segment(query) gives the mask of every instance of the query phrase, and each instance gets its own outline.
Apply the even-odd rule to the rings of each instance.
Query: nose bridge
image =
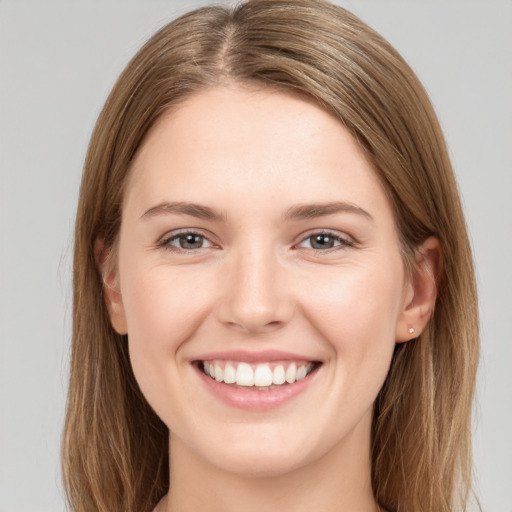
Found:
[[[288,321],[293,311],[292,301],[284,286],[285,276],[285,270],[271,244],[253,243],[252,245],[236,251],[229,263],[226,278],[227,286],[222,300],[221,309],[222,321],[250,332],[266,331],[282,325]]]

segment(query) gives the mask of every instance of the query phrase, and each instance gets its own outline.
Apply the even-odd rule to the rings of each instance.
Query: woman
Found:
[[[67,492],[73,510],[173,511],[238,509],[451,511],[465,506],[470,490],[470,411],[478,354],[476,298],[470,249],[457,191],[442,135],[426,94],[413,73],[387,42],[347,11],[320,1],[252,0],[232,10],[214,6],[189,13],[163,28],[139,51],[118,80],[98,120],[86,160],[77,217],[75,249],[73,354],[63,460]]]

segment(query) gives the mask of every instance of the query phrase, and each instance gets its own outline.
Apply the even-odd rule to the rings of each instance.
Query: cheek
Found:
[[[401,308],[403,291],[403,276],[401,272],[383,271],[373,272],[363,268],[343,269],[323,278],[318,276],[314,282],[305,283],[302,293],[309,312],[320,330],[329,332],[329,338],[348,340],[365,339],[369,341],[374,338],[392,338],[394,343],[395,328]]]
[[[155,410],[166,411],[165,404],[178,399],[181,387],[184,380],[184,366],[180,364],[180,347],[190,339],[207,314],[206,294],[177,273],[172,273],[159,266],[151,269],[132,266],[132,271],[122,284],[123,303],[127,320],[130,359],[135,376],[144,395]]]
[[[333,279],[316,280],[316,286],[311,285],[307,287],[308,293],[304,295],[310,322],[321,335],[330,349],[338,377],[343,379],[343,384],[338,389],[369,385],[369,388],[379,388],[386,376],[395,346],[396,327],[402,304],[402,288],[403,274],[398,269],[373,272],[361,268],[339,273],[339,278]]]
[[[207,312],[206,294],[203,285],[199,286],[200,280],[187,279],[186,273],[168,271],[163,267],[145,268],[134,267],[136,271],[131,273],[122,285],[123,304],[125,309],[129,334],[136,343],[142,343],[148,348],[159,350],[165,347],[170,351],[176,351],[182,341],[187,339]]]

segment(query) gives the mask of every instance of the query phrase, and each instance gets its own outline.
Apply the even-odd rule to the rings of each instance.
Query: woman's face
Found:
[[[386,376],[396,341],[405,341],[408,326],[404,315],[413,292],[405,276],[392,209],[375,172],[357,142],[336,119],[312,103],[287,93],[227,86],[202,91],[188,98],[179,108],[163,116],[149,134],[135,160],[125,196],[115,277],[111,276],[120,293],[108,292],[113,325],[120,333],[127,333],[133,371],[146,398],[171,431],[171,445],[208,465],[245,475],[279,475],[329,456],[355,460],[368,453],[372,406]]]

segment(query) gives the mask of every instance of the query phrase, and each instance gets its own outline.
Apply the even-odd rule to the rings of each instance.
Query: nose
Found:
[[[286,271],[270,247],[266,249],[260,248],[242,251],[229,262],[222,280],[222,295],[217,305],[217,316],[220,321],[232,328],[253,334],[269,332],[281,328],[289,322],[293,315],[295,307],[289,288],[286,284]]]

